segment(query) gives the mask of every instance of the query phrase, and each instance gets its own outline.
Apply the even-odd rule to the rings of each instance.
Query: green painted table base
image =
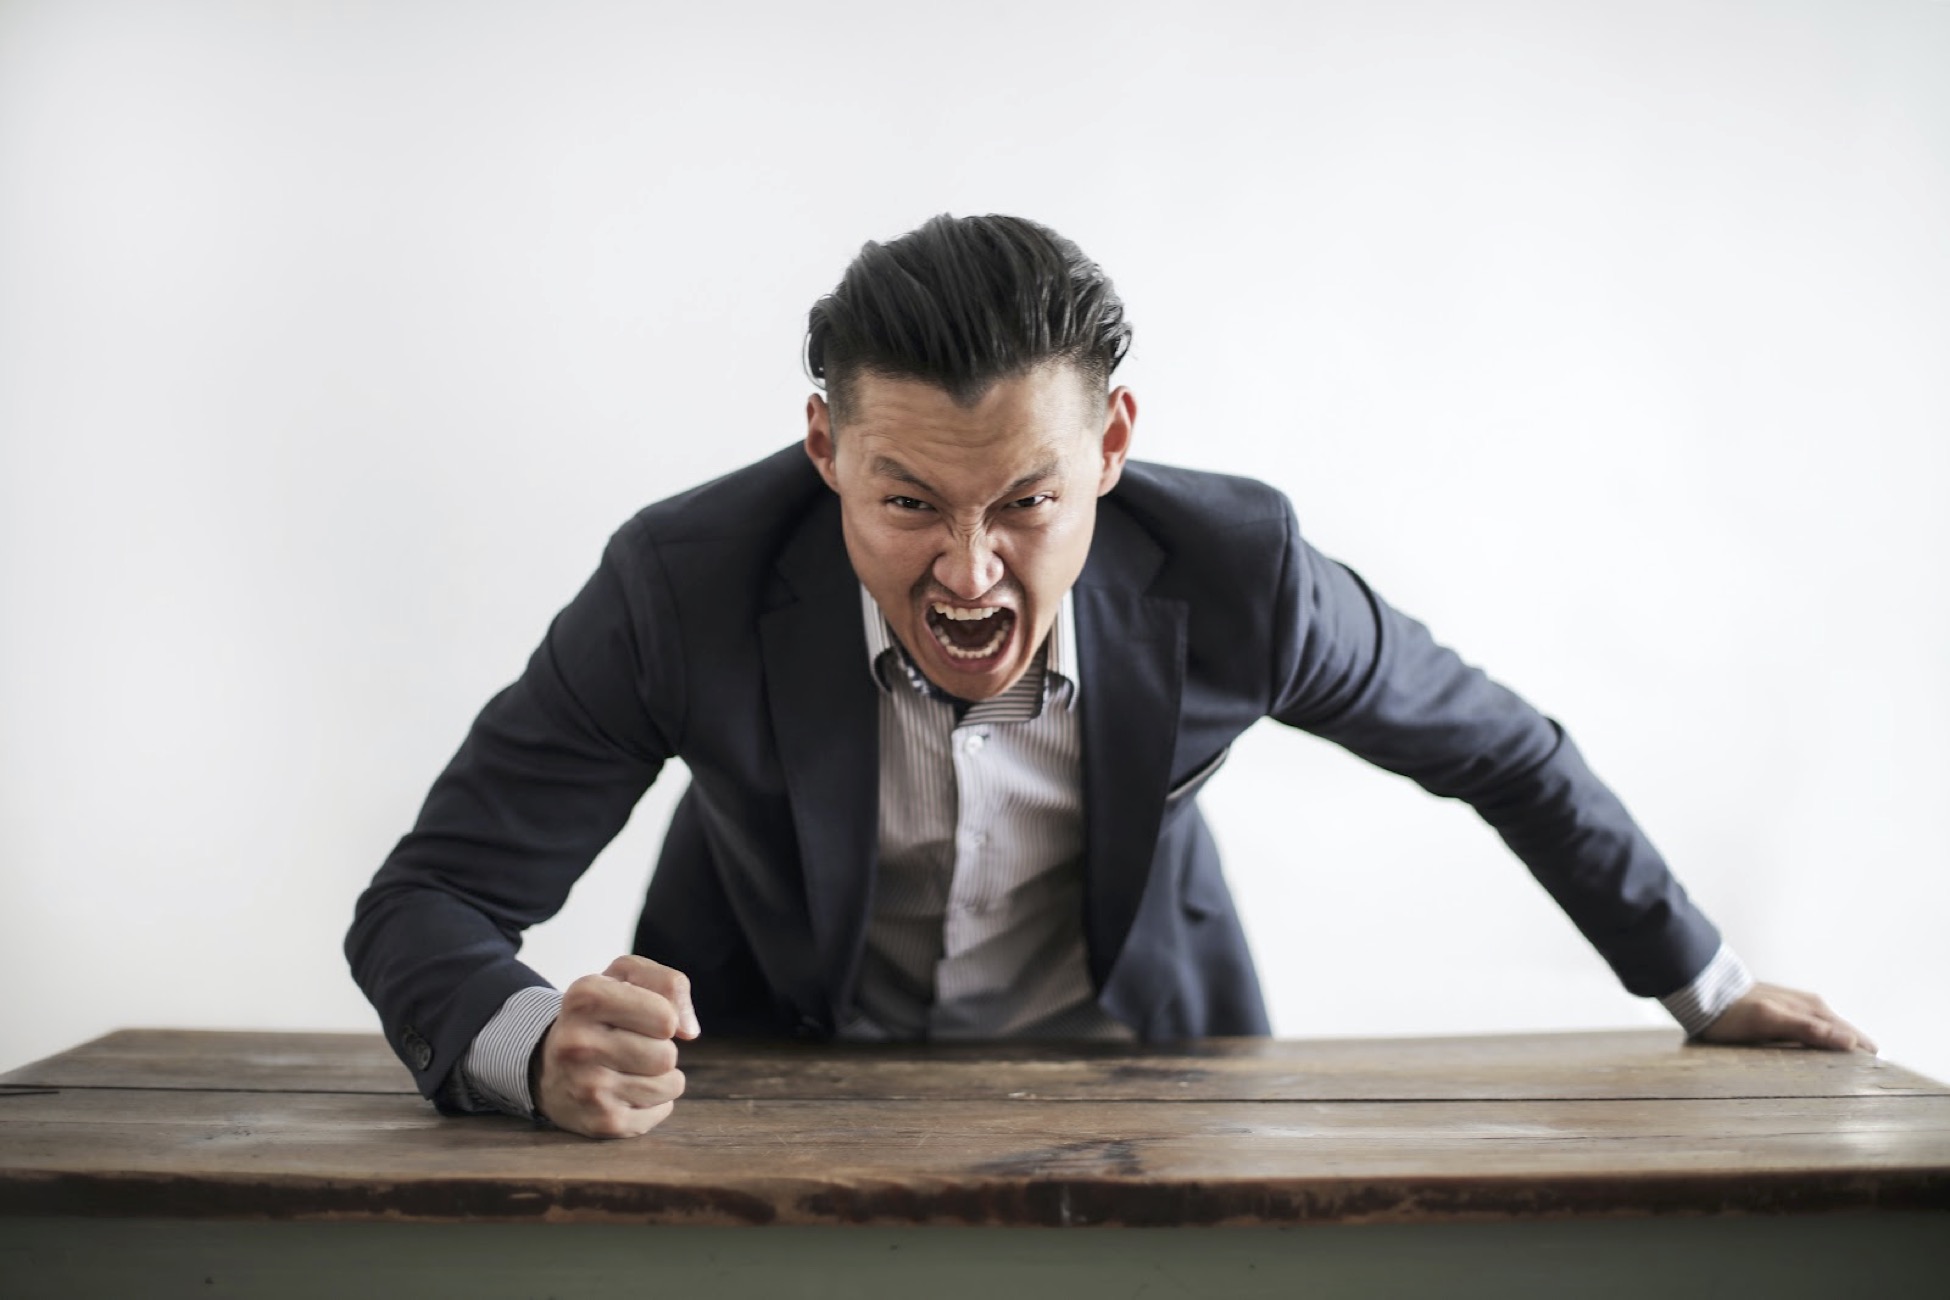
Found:
[[[341,1297],[345,1296],[590,1297],[925,1297],[929,1300],[1320,1295],[1342,1297],[1566,1295],[1661,1300],[1679,1297],[1942,1296],[1950,1285],[1950,1228],[1941,1214],[1770,1216],[1200,1229],[1069,1229],[782,1227],[761,1229],[579,1224],[412,1224],[0,1218],[0,1293],[10,1297]]]

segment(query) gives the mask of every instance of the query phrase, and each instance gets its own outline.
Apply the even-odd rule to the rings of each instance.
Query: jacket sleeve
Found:
[[[1384,603],[1355,572],[1317,552],[1302,539],[1289,508],[1276,629],[1273,717],[1328,739],[1382,768],[1408,777],[1433,794],[1467,801],[1503,839],[1635,995],[1664,996],[1682,988],[1705,968],[1720,946],[1719,932],[1695,906],[1615,794],[1592,773],[1562,727],[1433,639],[1425,627]]]
[[[682,700],[682,654],[654,550],[628,541],[628,529],[611,540],[599,567],[572,602],[558,614],[518,680],[491,699],[430,791],[413,829],[399,842],[358,900],[345,948],[354,978],[378,1011],[386,1037],[413,1073],[423,1094],[432,1098],[480,1029],[516,990],[548,982],[516,958],[522,931],[559,911],[575,881],[620,828],[677,743],[682,711],[655,703]]]

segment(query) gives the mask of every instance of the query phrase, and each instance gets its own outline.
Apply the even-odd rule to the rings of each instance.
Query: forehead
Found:
[[[924,469],[980,477],[1014,477],[1041,463],[1068,464],[1086,445],[1086,437],[1101,432],[1102,402],[1072,366],[1054,364],[994,382],[974,403],[962,404],[942,388],[922,381],[864,374],[854,378],[839,436],[863,471],[884,474],[893,464],[925,477]]]

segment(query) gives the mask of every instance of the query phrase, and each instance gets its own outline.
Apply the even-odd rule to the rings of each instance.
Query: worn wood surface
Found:
[[[762,1043],[706,1039],[683,1046],[681,1059],[691,1099],[1212,1100],[1481,1100],[1950,1095],[1949,1087],[1870,1055],[1687,1046],[1676,1032],[1653,1030],[1414,1039],[1285,1040],[1242,1038],[1153,1045],[1025,1042],[901,1045]],[[0,1087],[114,1088],[414,1094],[413,1081],[380,1036],[368,1034],[144,1030],[122,1030],[1,1076]]]
[[[1223,1040],[1141,1050],[1039,1046],[868,1049],[720,1043],[685,1050],[693,1086],[670,1120],[643,1139],[601,1144],[503,1117],[442,1118],[406,1088],[406,1075],[375,1036],[121,1032],[7,1076],[0,1098],[0,1213],[420,1220],[490,1219],[686,1223],[1169,1224],[1347,1222],[1858,1209],[1950,1210],[1950,1089],[1870,1057],[1682,1047],[1673,1034],[1614,1034],[1311,1043]]]

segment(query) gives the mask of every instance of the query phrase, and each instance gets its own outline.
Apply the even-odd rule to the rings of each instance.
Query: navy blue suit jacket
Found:
[[[797,446],[644,510],[614,535],[595,574],[556,619],[519,680],[491,700],[357,906],[346,953],[390,1040],[429,1097],[509,994],[543,979],[516,959],[522,929],[551,916],[669,758],[682,758],[693,780],[676,808],[635,935],[634,951],[690,974],[699,1016],[715,1035],[829,1035],[848,1006],[868,916],[877,853],[877,705],[837,500]],[[1354,573],[1308,547],[1282,494],[1252,481],[1133,462],[1100,506],[1094,542],[1074,592],[1080,662],[1084,832],[1084,936],[1101,1007],[1149,1040],[1268,1031],[1256,975],[1195,794],[1242,731],[1267,715],[1317,734],[1438,794],[1467,800],[1500,833],[1634,993],[1663,996],[1687,984],[1720,942],[1612,793],[1593,776],[1560,728],[1379,600]]]

